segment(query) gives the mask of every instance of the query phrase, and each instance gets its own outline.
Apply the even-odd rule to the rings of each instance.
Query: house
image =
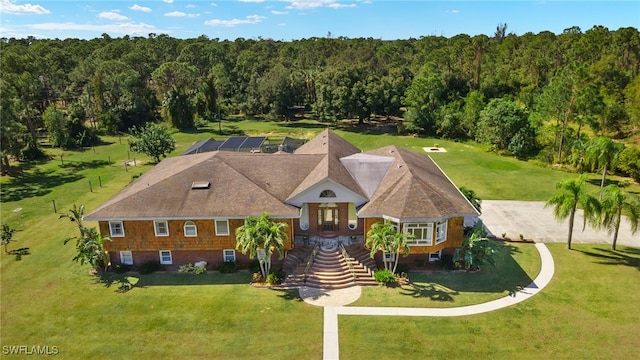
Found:
[[[333,132],[327,129],[292,153],[278,152],[273,154],[219,151],[197,153],[165,159],[85,217],[89,221],[98,221],[100,232],[113,240],[104,244],[113,264],[139,264],[151,260],[174,266],[205,260],[212,265],[230,260],[246,265],[250,259],[235,250],[235,229],[243,224],[246,217],[267,212],[272,218],[287,223],[288,238],[284,248],[290,250],[304,242],[320,240],[324,242],[363,243],[367,232],[374,223],[389,219],[402,231],[413,234],[416,238],[410,242],[412,257],[421,256],[433,260],[438,258],[442,250],[460,247],[463,237],[463,220],[465,216],[477,216],[477,212],[440,168],[427,155],[394,146],[363,152]]]

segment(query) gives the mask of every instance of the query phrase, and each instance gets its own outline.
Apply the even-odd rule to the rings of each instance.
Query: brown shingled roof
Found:
[[[312,186],[325,179],[330,179],[341,184],[360,196],[366,197],[359,185],[342,164],[340,158],[362,152],[360,150],[333,132],[326,130],[317,136],[303,145],[295,151],[294,156],[306,154],[321,154],[325,157],[317,165],[290,195],[290,199]]]
[[[258,215],[265,211],[275,217],[299,217],[299,209],[287,201],[324,180],[330,180],[369,200],[359,211],[360,217],[376,217],[384,215],[402,219],[433,219],[466,214],[477,214],[472,206],[434,162],[428,156],[404,149],[391,146],[364,153],[331,131],[326,130],[301,147],[293,154],[257,154],[217,151],[165,159],[86,216],[87,220],[204,218],[241,218],[251,215]],[[192,189],[193,182],[210,182],[209,188]]]
[[[366,154],[395,157],[396,161],[388,170],[385,177],[368,203],[360,209],[359,216],[366,217],[376,217],[384,215],[400,219],[435,219],[447,217],[452,215],[477,214],[475,210],[458,189],[429,156],[394,146],[388,146],[368,152]]]

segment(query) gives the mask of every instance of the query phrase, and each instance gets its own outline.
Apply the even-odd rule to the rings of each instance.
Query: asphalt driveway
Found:
[[[481,218],[491,234],[500,238],[505,231],[508,237],[517,239],[521,233],[527,239],[532,239],[538,242],[566,242],[568,230],[568,219],[560,223],[555,220],[552,207],[544,208],[544,202],[514,201],[483,200]],[[576,215],[572,243],[612,243],[612,235],[608,234],[606,229],[597,231],[588,224],[582,232],[583,220],[582,212],[578,211]],[[628,245],[640,248],[640,231],[632,236],[630,224],[625,217],[621,225],[618,238],[618,245]]]

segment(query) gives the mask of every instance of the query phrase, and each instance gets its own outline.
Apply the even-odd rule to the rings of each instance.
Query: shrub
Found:
[[[116,264],[113,268],[114,273],[119,274],[121,274],[126,272],[130,270],[131,266],[123,264],[119,263],[121,264]]]
[[[178,268],[178,272],[181,273],[188,273],[192,271],[194,267],[193,264],[189,263],[187,264],[182,265]]]
[[[261,270],[259,262],[259,260],[255,259],[249,263],[249,272],[251,273],[260,272]]]
[[[201,274],[205,272],[207,268],[203,267],[195,266],[191,263],[190,263],[182,265],[178,268],[178,272],[181,273],[188,273]]]
[[[222,262],[224,263],[220,263],[217,268],[220,273],[233,273],[237,271],[236,263],[234,262]]]
[[[141,274],[150,274],[154,272],[163,270],[163,268],[159,261],[151,260],[145,262],[138,266],[138,272]]]
[[[284,277],[284,273],[281,269],[276,271],[271,271],[267,276],[265,282],[272,285],[278,284],[281,282]]]
[[[252,273],[252,282],[254,283],[258,283],[262,281],[262,275],[260,271],[257,271]]]
[[[400,274],[405,273],[405,274],[409,272],[409,265],[407,264],[401,263],[403,264],[398,264],[396,270],[396,274]]]
[[[442,270],[454,270],[455,268],[455,264],[453,260],[453,255],[451,254],[442,254],[438,262]]]
[[[391,270],[386,269],[383,269],[379,270],[374,273],[374,277],[375,281],[384,284],[391,284],[396,283],[396,278],[394,274]]]

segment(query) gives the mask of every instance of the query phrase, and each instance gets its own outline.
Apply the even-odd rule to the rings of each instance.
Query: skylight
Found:
[[[206,181],[195,181],[197,182],[193,182],[191,188],[194,189],[209,189],[210,187],[210,182]]]

